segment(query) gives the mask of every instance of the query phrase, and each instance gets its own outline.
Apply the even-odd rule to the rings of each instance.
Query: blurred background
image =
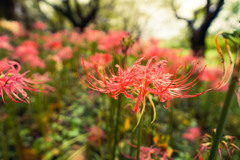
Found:
[[[27,75],[43,81],[48,85],[42,86],[49,93],[28,92],[31,103],[15,103],[4,94],[7,104],[0,100],[0,160],[54,160],[77,159],[75,160],[94,159],[129,159],[137,152],[129,143],[136,144],[137,138],[132,130],[137,122],[137,115],[132,111],[135,102],[125,98],[118,133],[114,132],[117,123],[111,123],[116,117],[116,109],[111,109],[116,103],[105,95],[91,90],[82,84],[78,77],[79,72],[81,77],[84,70],[81,64],[80,57],[84,57],[90,66],[97,61],[101,61],[102,65],[114,67],[115,63],[113,57],[123,52],[128,57],[126,63],[129,66],[142,56],[149,58],[156,56],[167,59],[170,63],[169,71],[173,74],[173,69],[177,69],[180,65],[185,63],[194,66],[192,61],[199,57],[209,68],[197,87],[190,92],[191,94],[198,93],[211,88],[214,83],[220,80],[222,75],[219,56],[216,50],[214,38],[219,31],[231,31],[240,27],[240,0],[234,0],[100,0],[0,0],[0,62],[12,60],[17,61],[22,67],[20,72],[31,71]],[[227,86],[221,90],[209,92],[201,96],[190,99],[180,99],[172,100],[171,107],[167,110],[163,107],[165,103],[160,102],[157,97],[152,98],[156,106],[157,121],[151,126],[151,111],[147,111],[143,145],[150,147],[154,145],[162,149],[157,158],[153,154],[151,159],[158,159],[163,157],[163,150],[167,155],[167,159],[186,160],[193,159],[199,152],[205,134],[212,134],[217,125],[227,88]],[[240,122],[239,118],[240,114],[238,102],[239,94],[236,88],[236,95],[233,100],[233,105],[224,135],[234,136],[236,141],[228,144],[232,146],[240,144]],[[223,144],[223,159],[229,159],[229,153]],[[240,159],[240,153],[237,148],[231,159]],[[236,56],[236,47],[230,43],[235,58]],[[123,44],[123,38],[129,40],[130,46]],[[220,45],[226,53],[224,41],[220,40]],[[110,54],[102,60],[99,54]],[[112,144],[113,137],[118,137],[117,143]],[[206,159],[208,151],[201,158]],[[195,79],[190,77],[190,81]]]

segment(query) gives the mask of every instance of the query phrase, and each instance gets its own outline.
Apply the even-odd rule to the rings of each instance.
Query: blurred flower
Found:
[[[200,131],[199,127],[190,127],[192,128],[188,128],[185,132],[182,137],[187,140],[192,142],[199,138],[201,134]]]
[[[166,150],[162,150],[164,149],[153,146],[148,147],[142,146],[140,148],[140,154],[139,159],[142,160],[151,160],[153,159],[166,160],[170,159],[171,155],[172,157],[173,149],[169,148]],[[134,157],[132,157],[128,155],[124,154],[121,154],[128,159],[137,159]],[[132,147],[137,148],[137,146],[132,144],[130,144]]]
[[[95,30],[88,28],[87,27],[81,35],[82,36],[83,36],[86,41],[89,42],[95,42],[99,40],[103,35],[104,37],[104,32],[103,32],[99,30]]]
[[[0,66],[6,68],[6,67],[9,68],[8,61],[10,60],[6,57],[0,60]]]
[[[123,38],[127,38],[128,36],[128,34],[124,31],[109,31],[106,35],[101,37],[98,44],[98,48],[101,50],[103,50],[110,53],[121,53],[122,51],[122,42]]]
[[[33,26],[35,27],[33,28],[40,30],[44,30],[46,27],[45,23],[44,23],[41,21],[36,21]]]
[[[52,50],[61,49],[62,47],[62,34],[59,32],[52,34],[43,36],[43,40],[45,41],[44,48],[47,50]]]
[[[13,47],[9,42],[9,38],[5,35],[1,36],[0,37],[0,48],[1,48],[12,51],[14,48]]]
[[[219,82],[220,82],[223,75],[222,70],[216,67],[214,68],[206,68],[206,70],[205,70],[201,79],[201,81],[209,82],[211,83],[211,87],[213,87],[217,86]],[[225,85],[217,90],[222,91],[224,92],[227,91],[228,87],[228,84]]]
[[[217,81],[220,77],[221,75],[222,77],[222,70],[217,67],[213,68],[206,68],[206,70],[205,70],[201,79],[203,81],[210,82]]]
[[[170,136],[169,135],[165,135],[161,133],[157,132],[159,133],[156,133],[153,139],[153,140],[156,145],[164,150],[167,150],[170,138]]]
[[[36,42],[28,40],[27,40],[23,42],[16,48],[15,55],[15,56],[19,57],[23,57],[29,54],[30,55],[38,55],[37,46]]]
[[[105,134],[102,129],[97,126],[94,126],[88,129],[88,133],[89,135],[87,139],[88,143],[99,146],[100,144],[99,142],[103,140],[104,138],[105,140]]]
[[[236,146],[233,142],[234,137],[226,135],[227,136],[224,136],[219,144],[218,149],[218,153],[221,159],[222,159],[222,150],[226,150],[228,154],[229,158],[229,160],[232,160],[232,156],[235,150],[236,149],[240,151],[240,148]],[[210,150],[213,142],[213,137],[207,134],[204,135],[204,136],[201,144],[199,153],[195,156],[193,160],[197,160],[195,159],[199,158],[197,159],[202,160],[202,158],[206,152]],[[215,132],[214,133],[215,135]]]
[[[84,39],[83,41],[84,38],[82,35],[81,37],[81,34],[75,31],[71,32],[70,32],[68,36],[69,42],[75,44],[79,44],[77,45],[83,44]]]
[[[26,31],[25,30],[23,26],[20,22],[16,21],[10,21],[2,19],[0,21],[0,27],[4,29],[8,30],[14,34],[16,36],[24,36]]]
[[[130,118],[128,117],[127,116],[124,120],[124,122],[122,126],[121,127],[121,131],[125,132],[129,130],[130,128]]]
[[[89,62],[84,59],[83,58],[84,63],[84,67],[89,68],[93,68],[95,64],[99,69],[102,69],[106,67],[110,62],[111,64],[112,59],[112,55],[108,53],[104,54],[98,53],[93,54],[95,55],[90,56],[90,62]]]
[[[2,98],[3,101],[5,102],[3,93],[5,92],[10,99],[16,103],[21,102],[29,103],[27,92],[24,90],[36,91],[40,91],[33,86],[33,85],[38,83],[31,80],[31,79],[23,77],[28,73],[28,71],[21,74],[19,72],[21,68],[21,67],[18,63],[13,61],[8,61],[10,62],[6,63],[0,67],[0,94]]]
[[[59,61],[60,61],[72,58],[73,54],[73,52],[72,48],[68,46],[69,47],[67,47],[60,49],[56,55],[54,55],[54,60],[58,62]]]
[[[32,74],[33,79],[35,79],[42,83],[43,83],[45,84],[40,84],[42,85],[38,87],[39,89],[44,90],[45,94],[46,92],[47,94],[52,92],[55,91],[55,88],[45,83],[47,82],[48,82],[52,79],[50,78],[49,77],[49,73],[47,72],[42,75],[38,73],[36,73]]]
[[[132,55],[137,56],[138,54],[142,52],[143,47],[139,40],[137,40],[133,43],[132,47],[131,45],[127,52],[128,55]]]
[[[29,63],[32,68],[38,67],[43,68],[45,67],[45,65],[44,61],[39,58],[38,55],[37,44],[33,41],[27,40],[23,42],[16,48],[14,55],[14,57],[20,59],[22,62],[27,63],[25,62]]]

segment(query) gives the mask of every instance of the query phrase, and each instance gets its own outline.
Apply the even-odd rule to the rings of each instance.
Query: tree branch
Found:
[[[76,8],[77,14],[80,19],[82,19],[82,13],[81,8],[79,3],[77,3],[77,0],[74,0],[74,1]]]
[[[173,11],[175,16],[177,19],[186,21],[188,25],[191,30],[194,30],[193,24],[194,22],[194,20],[190,20],[186,18],[182,17],[179,16],[177,12],[177,10],[174,4],[174,0],[172,0],[171,3],[171,7]]]
[[[206,14],[208,15],[210,11],[211,1],[212,0],[207,0],[207,3],[205,9],[206,7]]]
[[[72,22],[74,26],[77,26],[78,24],[74,18],[73,18],[72,14],[67,11],[64,10],[56,5],[52,4],[47,1],[43,0],[40,0],[43,2],[47,4],[53,8],[58,12],[60,13],[67,18]]]
[[[224,0],[218,0],[218,2],[215,10],[214,11],[210,11],[210,6],[209,8],[208,15],[207,13],[206,17],[203,22],[199,29],[200,29],[204,32],[206,32],[208,28],[211,24],[214,19],[215,19],[224,3]],[[207,3],[208,6],[210,3],[209,1],[209,4]]]

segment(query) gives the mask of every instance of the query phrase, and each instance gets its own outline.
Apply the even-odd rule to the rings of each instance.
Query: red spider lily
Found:
[[[92,144],[93,145],[99,146],[100,145],[100,141],[104,140],[105,138],[105,134],[103,130],[97,126],[94,126],[88,129],[88,137],[87,139],[88,143]]]
[[[43,36],[44,42],[45,40],[44,49],[49,50],[57,50],[62,48],[62,33],[58,32],[53,34]]]
[[[166,148],[168,149],[164,150],[161,148],[152,146],[148,147],[142,146],[140,148],[140,155],[139,159],[142,160],[150,160],[154,159],[152,158],[153,156],[155,160],[156,159],[160,159],[161,156],[161,159],[162,160],[166,160],[171,159],[173,158],[170,158],[172,154],[173,150],[170,148]],[[132,157],[128,155],[124,154],[121,154],[125,157],[129,159],[137,159],[134,157]],[[137,146],[129,143],[132,147],[137,148]]]
[[[94,42],[98,41],[101,37],[105,35],[104,32],[98,30],[94,30],[90,28],[86,28],[85,30],[84,28],[84,32],[80,35],[88,42]]]
[[[201,134],[200,131],[199,127],[191,127],[193,128],[188,128],[185,132],[182,137],[187,140],[192,142],[199,138]]]
[[[236,149],[240,151],[240,148],[233,143],[234,136],[233,138],[233,136],[229,136],[227,135],[223,137],[221,142],[220,143],[218,147],[218,153],[221,159],[222,159],[222,150],[227,150],[228,155],[230,159],[231,160],[232,160],[232,156],[235,150]],[[199,153],[195,156],[193,160],[196,160],[198,158],[200,160],[202,160],[203,154],[210,150],[212,145],[212,140],[213,140],[212,136],[211,136],[207,134],[205,134],[203,138],[203,141],[200,147],[201,147]]]
[[[42,30],[44,30],[46,27],[45,23],[44,23],[41,21],[36,21],[33,25],[35,29]]]
[[[9,42],[9,38],[5,35],[1,36],[0,37],[0,48],[1,48],[11,51],[14,49],[13,47]]]
[[[43,68],[45,67],[45,65],[44,61],[39,58],[38,55],[39,53],[37,49],[37,44],[33,41],[28,40],[26,41],[25,41],[17,47],[15,52],[14,57],[21,60],[21,61],[25,63],[25,62],[29,63],[32,68],[38,67]]]
[[[28,72],[28,71],[21,74],[19,72],[21,68],[21,67],[18,63],[13,61],[9,61],[8,63],[4,63],[4,65],[1,65],[0,72],[0,94],[2,98],[2,99],[5,103],[4,96],[4,91],[8,97],[13,101],[17,103],[22,102],[29,103],[28,99],[29,99],[26,91],[24,90],[39,91],[38,89],[35,89],[33,85],[36,84],[40,84],[29,79],[24,77]]]
[[[73,51],[71,47],[68,46],[68,47],[63,48],[59,50],[57,54],[54,56],[54,60],[57,62],[61,61],[59,62],[63,61],[61,60],[71,59],[73,55]]]
[[[123,38],[127,38],[128,34],[124,31],[109,31],[107,35],[103,36],[99,39],[98,48],[107,52],[111,53],[112,52],[117,53],[119,53],[117,54],[122,53],[122,42]]]
[[[84,63],[84,67],[89,68],[93,68],[94,66],[95,65],[96,65],[101,68],[105,68],[105,66],[107,66],[110,62],[111,64],[112,59],[112,55],[108,53],[104,54],[98,53],[93,54],[95,55],[90,56],[90,62],[89,62],[84,59],[83,58]]]
[[[160,102],[167,102],[167,109],[170,104],[170,99],[182,97],[193,97],[201,94],[191,95],[186,95],[190,90],[199,80],[202,75],[204,68],[197,77],[190,82],[186,83],[187,81],[195,71],[197,64],[186,74],[186,65],[181,75],[177,79],[177,73],[179,69],[174,73],[168,73],[166,70],[167,60],[153,61],[158,59],[157,57],[153,57],[147,61],[146,66],[141,65],[142,58],[136,61],[132,67],[127,68],[124,70],[118,65],[115,66],[118,68],[118,75],[114,74],[109,68],[108,71],[111,76],[108,76],[105,70],[100,71],[95,64],[95,70],[97,74],[98,80],[91,72],[87,70],[84,64],[84,60],[82,59],[83,66],[85,69],[85,78],[89,85],[82,81],[85,85],[94,90],[101,92],[106,93],[110,96],[116,99],[119,94],[122,93],[128,98],[135,99],[134,94],[138,95],[137,96],[136,103],[134,109],[135,112],[139,112],[139,105],[143,100],[145,96],[148,96],[155,112],[155,107],[153,103],[149,94],[153,94],[155,96],[159,96]]]

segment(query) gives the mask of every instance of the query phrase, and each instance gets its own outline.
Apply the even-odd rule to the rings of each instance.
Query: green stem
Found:
[[[13,141],[14,139],[14,144],[16,152],[17,155],[19,160],[24,160],[24,156],[22,150],[23,148],[22,141],[19,131],[19,123],[17,121],[16,106],[12,101],[9,106],[9,103],[6,107],[6,109],[8,114],[8,118],[7,120],[9,125],[11,129],[11,131],[10,131],[12,135]],[[12,107],[11,105],[12,103]]]
[[[224,127],[226,123],[227,119],[231,104],[234,93],[234,89],[236,85],[234,77],[233,76],[230,82],[229,89],[228,89],[224,103],[224,104],[220,118],[217,128],[215,137],[214,138],[213,144],[210,151],[210,155],[208,160],[214,160],[215,157],[217,152],[219,143],[221,138]]]
[[[142,115],[139,126],[138,125],[139,128],[138,133],[138,137],[137,152],[137,160],[140,160],[140,149],[141,145],[142,135],[143,121],[143,117]]]
[[[114,128],[115,124],[114,123],[115,112],[116,104],[116,100],[112,98],[110,100],[110,115],[109,122],[109,126],[108,133],[109,131],[108,140],[108,150],[110,154],[109,155],[109,159],[112,159],[113,155],[113,142],[114,132]]]
[[[0,132],[1,131],[0,135],[1,139],[2,149],[3,160],[8,160],[9,158],[8,142],[8,134],[7,132],[8,130],[6,125],[6,121],[4,119],[1,123],[0,121],[1,128]]]
[[[140,149],[141,145],[142,135],[143,122],[144,120],[143,119],[143,115],[139,118],[141,118],[140,121],[140,123],[138,127],[139,127],[138,132],[138,137],[137,152],[137,160],[140,160]],[[145,106],[145,99],[144,97],[143,104],[143,109]]]
[[[98,127],[97,131],[98,137],[97,135],[98,139],[99,147],[101,158],[103,160],[104,160],[104,156],[102,146],[102,142],[101,137],[102,139],[100,131],[101,121],[101,113],[99,116]]]
[[[122,97],[124,95],[120,94],[118,99],[117,102],[117,110],[116,123],[114,133],[114,137],[113,150],[113,154],[112,159],[114,160],[116,151],[116,147],[118,144],[118,138],[119,128],[119,124],[121,113]]]

